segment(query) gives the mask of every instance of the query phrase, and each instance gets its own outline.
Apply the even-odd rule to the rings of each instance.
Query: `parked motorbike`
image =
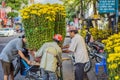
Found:
[[[96,62],[101,62],[102,58],[105,57],[106,57],[106,52],[104,50],[104,44],[101,43],[96,41],[96,42],[89,43],[87,46],[88,51],[90,59],[94,59],[95,57]]]
[[[92,67],[92,63],[90,59],[89,61],[85,63],[84,72],[88,72],[91,68]],[[71,58],[73,66],[74,64],[75,66],[75,58],[73,54],[70,54],[69,57]]]

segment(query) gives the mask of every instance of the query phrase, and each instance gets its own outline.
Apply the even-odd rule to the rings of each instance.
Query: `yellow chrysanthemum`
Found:
[[[115,76],[115,80],[119,80],[120,78],[119,76]]]

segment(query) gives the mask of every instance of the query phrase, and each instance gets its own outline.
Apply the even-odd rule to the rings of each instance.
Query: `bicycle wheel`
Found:
[[[27,76],[26,75],[25,80],[37,80],[32,76]]]
[[[14,77],[17,75],[20,70],[20,64],[18,63],[17,62],[14,68]]]
[[[92,62],[90,61],[89,61],[85,64],[84,68],[84,72],[86,72],[90,71],[90,70],[92,66]]]

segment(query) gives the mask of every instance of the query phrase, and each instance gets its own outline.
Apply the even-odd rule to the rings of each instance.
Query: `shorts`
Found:
[[[2,66],[4,73],[4,75],[8,75],[12,72],[14,71],[14,67],[12,63],[6,62],[1,60]]]

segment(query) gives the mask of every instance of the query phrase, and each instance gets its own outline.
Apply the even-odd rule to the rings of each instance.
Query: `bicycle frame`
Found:
[[[22,71],[21,75],[22,75],[26,76],[28,71],[34,66],[30,66],[24,61],[26,60],[21,59],[20,60],[23,64],[25,66],[25,70],[23,71]]]
[[[32,78],[36,80],[42,80],[41,74],[39,73],[36,72],[41,70],[39,69],[37,69],[37,71],[33,72],[32,69],[36,70],[34,68],[33,69],[34,65],[33,66],[29,66],[26,62],[25,60],[21,59],[21,61],[25,67],[25,70],[22,71],[21,75],[26,76],[26,78],[30,78],[28,79]],[[36,73],[37,73],[37,74],[36,75]]]

